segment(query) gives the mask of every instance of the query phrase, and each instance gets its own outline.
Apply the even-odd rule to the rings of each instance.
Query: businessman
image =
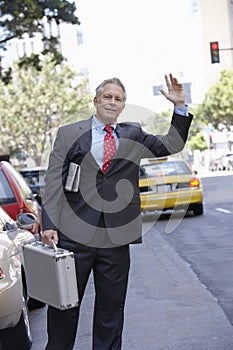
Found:
[[[118,123],[117,118],[125,107],[126,97],[125,87],[118,78],[104,80],[97,88],[93,101],[96,113],[88,119],[60,127],[50,157],[47,175],[42,220],[43,225],[42,242],[51,245],[52,239],[61,247],[74,252],[75,258],[79,298],[81,303],[90,273],[93,273],[95,292],[95,300],[93,320],[93,350],[121,350],[124,310],[130,264],[130,244],[141,243],[140,195],[138,185],[139,166],[141,158],[167,156],[181,151],[184,147],[193,115],[188,113],[183,86],[171,74],[165,77],[167,89],[160,92],[175,106],[170,126],[166,135],[152,135],[145,132],[138,123]],[[73,348],[77,330],[80,307],[62,311],[49,306],[47,320],[48,342],[45,350],[68,350]]]

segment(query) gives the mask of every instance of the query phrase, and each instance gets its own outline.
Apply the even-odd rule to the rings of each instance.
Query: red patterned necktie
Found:
[[[110,125],[106,125],[104,129],[107,133],[104,138],[104,157],[102,169],[102,172],[105,173],[116,151],[116,142],[114,137],[112,133],[112,128]]]

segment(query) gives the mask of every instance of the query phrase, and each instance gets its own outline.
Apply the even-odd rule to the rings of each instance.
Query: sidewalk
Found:
[[[187,263],[182,260],[158,232],[153,231],[145,235],[143,244],[131,246],[131,269],[125,313],[125,323],[122,350],[233,350],[233,328],[213,296],[199,280]],[[74,350],[91,350],[92,317],[94,294],[92,278],[88,284],[87,290],[82,304],[78,334]],[[31,314],[33,333],[40,331],[40,344],[35,341],[31,350],[43,350],[46,342],[46,326],[45,317],[46,308],[42,311],[36,310]],[[43,324],[40,317],[39,325],[37,319],[40,312],[44,312]]]

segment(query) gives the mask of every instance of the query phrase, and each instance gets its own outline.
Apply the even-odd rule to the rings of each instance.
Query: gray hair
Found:
[[[114,78],[107,79],[102,82],[96,89],[95,92],[96,90],[96,97],[101,93],[103,92],[104,88],[105,85],[108,84],[112,84],[118,86],[122,88],[123,92],[124,101],[126,101],[126,91],[124,86],[120,80],[120,79],[114,77]]]

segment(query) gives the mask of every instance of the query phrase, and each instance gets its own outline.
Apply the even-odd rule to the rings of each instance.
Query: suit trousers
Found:
[[[79,307],[66,310],[59,310],[50,306],[48,308],[47,319],[48,342],[45,350],[69,350],[73,348],[77,331],[80,307],[90,273],[93,272],[94,285],[95,289],[95,302],[94,306],[92,348],[94,350],[121,350],[122,334],[124,318],[124,309],[127,289],[129,268],[130,268],[130,258],[129,245],[120,246],[112,248],[99,248],[86,246],[69,240],[65,241],[59,241],[59,246],[74,252],[76,267],[78,290],[80,303]]]

